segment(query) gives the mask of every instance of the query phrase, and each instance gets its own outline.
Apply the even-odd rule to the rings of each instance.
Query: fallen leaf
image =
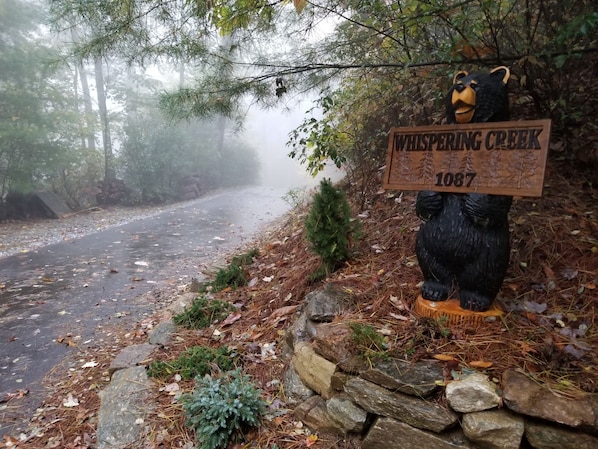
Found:
[[[455,361],[456,359],[452,356],[448,354],[436,354],[432,356],[434,358],[441,361]]]
[[[273,418],[273,422],[278,426],[280,426],[284,424],[285,417],[280,416]]]
[[[277,327],[279,323],[286,320],[290,314],[294,313],[299,306],[300,305],[294,305],[292,306],[285,306],[275,310],[266,320],[270,322],[273,327]]]
[[[60,436],[51,436],[46,443],[45,448],[47,448],[51,449],[56,448],[60,446],[62,442],[61,441],[62,437]]]
[[[548,307],[546,303],[538,303],[534,301],[527,301],[527,300],[523,302],[524,309],[528,312],[532,312],[538,314],[540,314],[546,311],[547,307]]]
[[[561,275],[566,279],[568,280],[572,280],[576,278],[578,274],[578,270],[576,270],[572,268],[566,268],[561,271]]]
[[[554,272],[546,263],[542,263],[543,270],[547,278],[552,280],[556,279]]]
[[[401,321],[409,321],[410,319],[410,318],[390,312],[389,314],[391,317]]]
[[[3,403],[8,402],[14,399],[20,399],[29,394],[29,390],[27,389],[19,389],[14,392],[6,392],[1,396],[0,397],[0,403]]]
[[[63,336],[56,338],[56,342],[63,344],[64,344],[70,347],[74,347],[76,346],[76,342],[74,341],[73,340],[71,336],[61,337]]]
[[[98,362],[96,362],[92,360],[93,361],[87,362],[80,368],[93,368],[97,366],[98,366]]]
[[[296,309],[300,306],[296,305],[291,305],[293,306],[285,306],[277,309],[272,312],[272,313],[269,317],[269,319],[278,319],[283,316],[288,315],[296,311]]]
[[[178,383],[176,382],[172,382],[174,383],[167,384],[163,389],[163,391],[167,392],[169,395],[173,396],[177,394],[180,390],[180,387]]]
[[[239,312],[234,312],[230,314],[226,317],[226,318],[222,323],[223,327],[224,326],[230,325],[239,320],[242,316],[243,315]]]
[[[69,393],[67,397],[63,402],[63,406],[69,408],[75,407],[79,405],[79,401],[75,398],[73,397],[72,393]]]
[[[491,368],[489,367],[493,366],[493,362],[489,361],[477,360],[479,361],[473,361],[468,363],[468,364],[470,367],[486,369],[487,368]]]
[[[404,301],[395,296],[390,295],[390,302],[397,308],[402,311],[407,309],[407,307]]]
[[[527,354],[532,352],[536,352],[536,351],[529,343],[524,341],[520,341],[519,344],[521,348],[521,352],[523,355],[527,355]]]
[[[317,441],[318,440],[318,436],[314,434],[308,436],[305,441],[306,447],[310,447],[314,445]]]
[[[581,350],[576,348],[572,345],[566,345],[564,348],[564,352],[578,359],[580,359],[587,353],[583,350]]]
[[[588,343],[587,342],[575,339],[573,339],[572,342],[574,346],[585,351],[590,351],[592,350],[592,346]]]
[[[532,312],[526,311],[521,311],[522,315],[526,317],[529,321],[533,322],[537,322],[538,320],[538,318],[536,314]]]
[[[15,447],[15,449],[20,441],[17,439],[16,438],[5,435],[3,438],[3,441],[4,447],[9,448]]]
[[[276,343],[265,343],[260,345],[261,351],[261,358],[265,360],[267,359],[274,358],[276,357],[275,353]]]

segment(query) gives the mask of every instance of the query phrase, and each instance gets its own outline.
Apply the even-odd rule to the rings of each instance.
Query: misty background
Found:
[[[286,108],[278,108],[265,110],[256,108],[252,109],[247,116],[245,128],[241,133],[252,147],[256,148],[259,157],[260,167],[260,176],[259,181],[260,185],[287,188],[307,188],[315,186],[324,177],[336,180],[342,178],[344,172],[328,161],[327,168],[316,176],[310,175],[299,161],[288,156],[289,150],[287,144],[290,132],[301,124],[307,110],[313,107],[313,99],[308,98],[297,103],[292,109]]]
[[[67,2],[4,0],[0,15],[0,220],[36,218],[47,213],[36,198],[37,192],[46,191],[55,193],[73,210],[113,204],[132,205],[159,204],[193,199],[215,189],[252,185],[272,186],[289,189],[305,188],[316,185],[323,176],[339,179],[343,174],[335,168],[325,170],[316,177],[309,175],[299,161],[289,157],[289,134],[305,120],[306,111],[314,109],[316,96],[295,94],[279,99],[280,80],[264,84],[263,95],[270,100],[257,102],[246,96],[226,98],[213,91],[199,94],[191,89],[207,76],[225,83],[230,76],[250,76],[253,68],[238,69],[226,64],[204,65],[201,57],[194,61],[168,56],[137,64],[118,54],[96,54],[79,58],[73,54],[73,45],[94,36],[95,31],[76,20]],[[232,54],[236,45],[228,36],[204,36],[202,44],[209,53],[225,49]],[[266,51],[282,44],[269,41],[264,44]],[[180,98],[170,104],[174,94]]]

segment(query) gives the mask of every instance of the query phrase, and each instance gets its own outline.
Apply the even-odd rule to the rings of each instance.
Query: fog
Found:
[[[290,148],[286,144],[289,139],[289,133],[300,125],[306,116],[306,112],[314,106],[313,99],[305,99],[291,106],[281,107],[265,110],[252,107],[247,116],[243,133],[240,137],[256,150],[259,156],[261,169],[260,178],[261,184],[265,186],[281,187],[290,189],[316,186],[323,177],[330,178],[335,181],[340,179],[345,175],[332,162],[328,163],[326,169],[315,177],[307,173],[305,167],[296,160],[289,157]]]
[[[256,103],[271,103],[275,98],[235,98],[230,120],[216,115],[217,109],[190,113],[204,118],[189,118],[188,111],[196,106],[179,101],[171,115],[159,108],[158,94],[166,92],[175,93],[180,87],[195,89],[209,70],[190,62],[175,67],[163,60],[148,59],[148,65],[129,65],[126,58],[116,55],[80,62],[60,59],[69,52],[77,33],[52,31],[46,25],[47,11],[24,8],[29,2],[13,0],[0,15],[0,39],[10,50],[0,54],[0,78],[6,112],[1,124],[7,131],[2,137],[0,156],[0,221],[32,216],[31,205],[35,204],[34,192],[50,190],[64,200],[71,209],[80,210],[103,204],[154,204],[195,198],[211,190],[253,184],[288,189],[316,186],[324,175],[338,181],[343,174],[332,166],[315,178],[307,173],[304,166],[288,156],[290,149],[286,145],[290,133],[300,125],[314,105],[314,95],[301,100],[293,90],[276,100],[279,106],[261,110]],[[250,47],[255,54],[235,55],[235,76],[251,79],[257,73],[250,61],[262,52],[280,51],[283,47],[292,54],[291,40],[282,38],[276,43],[268,37]],[[302,43],[322,37],[314,29]],[[16,66],[11,59],[14,51],[22,59]],[[52,71],[46,68],[52,59]],[[223,42],[213,42],[214,49]],[[274,81],[270,95],[274,97]],[[240,114],[245,121],[239,125]]]

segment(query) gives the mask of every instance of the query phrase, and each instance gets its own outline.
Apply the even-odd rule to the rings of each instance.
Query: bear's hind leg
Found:
[[[479,264],[469,264],[457,278],[459,293],[460,305],[462,309],[477,311],[485,311],[489,309],[500,289],[504,275],[504,270],[492,269],[487,268],[483,270],[479,270]]]
[[[462,309],[482,312],[488,310],[494,300],[494,296],[490,296],[481,292],[463,289],[460,289],[459,296],[460,302],[460,306]]]
[[[454,274],[447,269],[432,255],[428,251],[424,244],[420,233],[417,238],[416,243],[416,253],[420,268],[424,277],[424,281],[421,290],[421,294],[424,299],[432,301],[443,301],[448,299],[453,284]]]
[[[475,260],[465,266],[457,276],[460,304],[461,308],[476,311],[484,311],[488,310],[499,292],[507,269],[509,258],[509,253],[508,234],[505,239],[497,239],[489,244],[485,251],[481,250]]]

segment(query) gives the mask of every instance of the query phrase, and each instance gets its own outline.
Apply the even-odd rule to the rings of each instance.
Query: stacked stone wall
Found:
[[[565,397],[534,380],[532,376],[516,370],[506,371],[500,380],[490,378],[482,372],[463,370],[458,378],[446,383],[442,361],[411,362],[393,358],[366,361],[351,349],[352,330],[338,318],[351,306],[351,298],[332,289],[311,292],[306,298],[305,304],[287,335],[289,367],[285,375],[284,385],[288,403],[295,406],[295,416],[315,431],[360,436],[362,449],[420,449],[424,448],[447,449],[525,449],[598,449],[598,396],[590,395],[575,399]]]

